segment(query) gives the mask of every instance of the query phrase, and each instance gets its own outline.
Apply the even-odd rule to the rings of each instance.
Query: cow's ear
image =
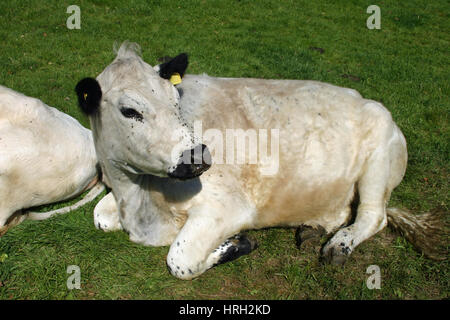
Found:
[[[102,95],[101,87],[100,86],[96,79],[90,78],[85,78],[78,82],[75,88],[76,93],[78,98],[79,105],[83,112],[88,115],[92,115],[99,107]]]
[[[182,53],[169,61],[162,63],[159,67],[159,73],[161,77],[165,79],[169,79],[176,73],[178,73],[182,78],[188,66],[188,56],[186,53]]]

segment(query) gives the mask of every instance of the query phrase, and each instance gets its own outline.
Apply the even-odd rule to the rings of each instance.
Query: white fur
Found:
[[[108,193],[105,197],[102,198],[96,206],[94,210],[94,224],[96,228],[102,230],[106,232],[112,231],[123,230],[119,220],[119,215],[117,209],[116,203],[112,193]]]
[[[0,234],[5,233],[7,229],[23,221],[27,216],[27,209],[33,207],[60,201],[75,197],[94,185],[98,179],[96,167],[97,161],[91,132],[73,118],[45,104],[40,100],[26,96],[0,85]],[[52,215],[57,211],[53,211],[48,214],[30,213],[30,218],[37,220]],[[96,195],[101,191],[99,187],[95,189]]]

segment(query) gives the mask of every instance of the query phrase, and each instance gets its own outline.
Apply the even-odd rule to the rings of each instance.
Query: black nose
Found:
[[[210,168],[211,164],[211,156],[209,151],[206,145],[202,144],[192,149],[184,151],[174,171],[168,173],[169,177],[178,179],[183,180],[191,179],[200,176],[204,172]]]

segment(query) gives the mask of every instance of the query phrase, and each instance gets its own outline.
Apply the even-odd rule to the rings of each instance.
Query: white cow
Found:
[[[171,245],[167,258],[168,271],[180,279],[192,279],[217,264],[231,260],[254,249],[255,244],[244,236],[234,236],[243,230],[279,226],[301,226],[322,227],[329,233],[336,232],[323,249],[323,258],[334,263],[342,263],[359,244],[385,227],[389,218],[401,227],[413,225],[411,233],[433,231],[429,224],[418,225],[416,217],[402,210],[385,208],[392,191],[401,181],[407,165],[407,152],[405,139],[386,108],[378,102],[364,99],[357,91],[315,81],[218,78],[201,75],[186,75],[177,87],[169,79],[182,77],[187,66],[187,56],[183,54],[153,69],[139,57],[137,44],[123,43],[114,61],[95,79],[87,78],[80,81],[76,88],[81,109],[89,115],[99,162],[114,194],[99,202],[97,213],[105,229],[125,229],[132,241],[153,246]],[[263,175],[262,164],[221,164],[213,163],[210,169],[208,160],[188,156],[199,140],[192,129],[199,120],[204,130],[215,129],[225,134],[227,129],[278,129],[279,154],[276,175]],[[351,216],[350,205],[357,193],[360,200],[355,221],[346,226]],[[210,156],[205,145],[200,145],[205,157]]]
[[[82,126],[78,121],[37,99],[26,96],[8,88],[0,86],[0,237],[10,228],[28,218],[34,220],[40,220],[48,218],[56,214],[64,213],[77,208],[92,200],[104,190],[104,186],[98,179],[97,160],[91,131]],[[71,206],[44,213],[30,212],[29,208],[74,198],[89,188],[93,188],[84,199]]]

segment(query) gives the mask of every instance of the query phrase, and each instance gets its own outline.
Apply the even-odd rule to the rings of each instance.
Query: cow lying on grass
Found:
[[[75,209],[92,200],[104,190],[103,183],[98,183],[97,160],[91,132],[70,116],[46,105],[40,100],[26,96],[0,85],[0,236],[5,234],[7,230],[26,219],[41,220]],[[66,200],[75,197],[91,187],[92,189],[84,199],[71,206],[44,213],[30,212],[29,208]]]
[[[120,48],[115,59],[96,79],[84,78],[76,86],[80,107],[90,118],[98,159],[113,194],[99,202],[98,211],[105,230],[124,229],[132,241],[153,246],[171,245],[166,261],[172,275],[182,279],[194,278],[213,266],[233,259],[254,249],[254,243],[244,236],[235,236],[243,230],[276,226],[296,226],[305,225],[324,228],[329,233],[336,232],[322,250],[326,261],[342,264],[359,244],[384,228],[390,218],[399,227],[415,236],[418,244],[426,242],[422,247],[428,249],[432,246],[435,227],[428,222],[434,219],[429,215],[423,216],[423,221],[403,210],[386,208],[391,192],[402,180],[407,165],[407,152],[405,139],[386,108],[380,103],[365,99],[354,90],[314,81],[216,78],[203,75],[186,75],[177,87],[169,80],[172,76],[177,84],[187,68],[187,56],[183,54],[155,68],[144,62],[137,53],[138,45],[125,43]],[[277,129],[279,150],[275,173],[264,175],[268,163],[245,164],[209,162],[211,155],[191,129],[200,121],[203,130],[214,129],[225,134],[227,129]],[[350,205],[357,193],[360,198],[355,221],[347,226],[351,216]]]

